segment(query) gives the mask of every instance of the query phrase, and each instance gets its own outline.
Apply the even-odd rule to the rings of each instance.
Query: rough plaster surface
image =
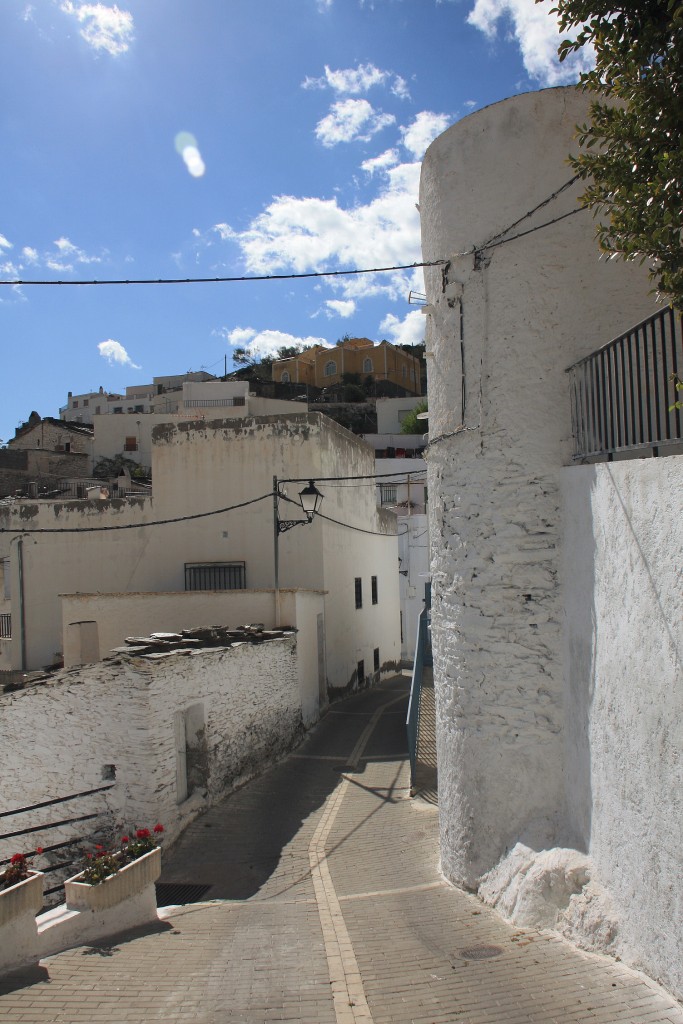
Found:
[[[566,529],[564,570],[566,603],[565,661],[567,716],[565,748],[568,829],[573,842],[589,851],[601,880],[613,898],[619,922],[617,949],[622,958],[648,971],[679,996],[683,996],[683,782],[683,588],[681,584],[683,457],[679,456],[568,468],[562,472]],[[575,933],[583,931],[581,918],[572,923]]]
[[[0,778],[14,808],[100,786],[105,765],[116,765],[115,786],[98,802],[63,805],[79,814],[106,807],[109,827],[114,830],[163,822],[169,843],[198,812],[291,747],[301,733],[302,725],[295,638],[149,659],[125,657],[64,671],[43,684],[0,696]],[[174,714],[202,704],[205,727],[199,747],[204,784],[184,802],[177,803]],[[45,822],[45,812],[36,811],[22,817],[22,827]],[[54,832],[33,834],[33,843],[46,846],[56,841]],[[13,854],[15,840],[0,842],[0,860]]]
[[[449,129],[430,146],[423,164],[420,199],[424,260],[450,258],[449,266],[427,269],[426,341],[430,408],[428,466],[434,660],[442,867],[449,880],[474,888],[519,843],[536,852],[575,848],[591,858],[602,886],[613,900],[623,951],[681,994],[681,835],[680,702],[680,581],[675,583],[680,525],[680,471],[652,468],[650,485],[634,481],[631,507],[600,469],[585,467],[603,481],[590,498],[568,491],[584,469],[565,469],[573,453],[566,367],[655,311],[644,268],[599,260],[590,215],[578,213],[550,226],[541,226],[576,209],[577,185],[559,191],[570,179],[566,163],[575,124],[586,116],[586,96],[563,87],[515,97],[478,112]],[[570,899],[566,928],[598,934],[603,901],[594,879]],[[548,865],[531,873],[528,884],[547,877]],[[471,253],[493,239],[504,243]]]

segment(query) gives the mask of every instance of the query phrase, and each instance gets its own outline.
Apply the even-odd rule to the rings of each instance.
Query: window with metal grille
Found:
[[[281,377],[281,382],[284,383],[289,383],[290,381],[290,376],[288,372],[287,371],[283,371]]]
[[[232,562],[228,563],[185,563],[185,591],[224,590],[238,590],[246,588],[246,571],[244,562]]]
[[[397,485],[393,484],[379,484],[380,492],[380,497],[381,505],[387,505],[396,504],[397,500]]]
[[[355,605],[356,609],[362,608],[362,578],[355,578]]]
[[[378,580],[377,576],[371,576],[371,594],[372,604],[375,605],[378,603]]]
[[[325,364],[324,371],[324,375],[329,376],[336,375],[337,371],[337,366],[335,361],[329,361]]]
[[[374,672],[379,672],[380,668],[380,655],[379,648],[375,648],[373,652],[373,666]]]

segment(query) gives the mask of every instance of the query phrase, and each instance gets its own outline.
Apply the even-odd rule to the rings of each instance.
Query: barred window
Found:
[[[359,578],[355,578],[355,605],[356,609],[362,608],[362,578],[357,577]]]
[[[380,484],[380,499],[381,505],[394,505],[397,501],[397,485],[393,484]]]
[[[335,361],[330,360],[325,364],[324,371],[324,376],[329,376],[336,375],[337,371],[337,366]]]
[[[246,571],[244,562],[229,562],[225,563],[185,563],[185,591],[224,590],[238,590],[246,588]]]
[[[371,576],[371,592],[372,604],[375,605],[378,603],[378,576]]]

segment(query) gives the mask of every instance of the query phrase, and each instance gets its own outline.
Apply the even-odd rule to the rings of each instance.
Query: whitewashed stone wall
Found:
[[[55,674],[42,684],[0,695],[0,771],[4,808],[19,807],[103,785],[106,766],[116,765],[115,785],[105,797],[112,821],[124,827],[162,822],[171,841],[194,815],[290,748],[303,732],[295,637],[265,643],[148,658],[121,657]],[[205,728],[196,743],[194,771],[202,781],[188,799],[178,803],[175,714],[200,705],[204,710],[191,721],[203,720]],[[32,824],[64,817],[57,808],[33,812]],[[36,833],[25,842],[45,846],[55,839],[48,833]],[[16,839],[0,844],[0,860],[20,848]]]
[[[676,887],[681,876],[680,733],[680,580],[673,577],[682,549],[671,524],[680,506],[679,455],[655,466],[563,468],[571,462],[571,426],[566,367],[655,311],[644,268],[599,260],[590,213],[576,212],[578,188],[566,163],[575,125],[587,116],[585,95],[563,88],[515,97],[478,112],[448,130],[428,149],[422,170],[421,201],[424,260],[449,259],[448,267],[427,270],[427,349],[430,407],[428,465],[442,866],[447,878],[476,889],[484,875],[503,863],[486,881],[488,899],[504,908],[534,904],[562,873],[561,898],[553,914],[573,938],[614,951],[647,969],[681,995],[680,898]],[[523,885],[536,886],[529,900],[517,900]]]
[[[653,310],[643,269],[598,259],[591,214],[582,211],[546,229],[538,226],[578,208],[576,183],[528,217],[524,217],[572,178],[566,163],[575,124],[587,115],[587,98],[573,89],[561,88],[518,96],[475,113],[443,133],[428,149],[422,168],[421,205],[424,259],[451,258],[450,266],[427,272],[427,351],[430,417],[428,453],[433,600],[433,630],[440,773],[442,861],[446,876],[471,886],[519,839],[532,846],[556,844],[563,800],[562,749],[562,607],[558,579],[561,536],[559,472],[571,454],[571,427],[565,367]],[[456,255],[537,227],[533,234],[464,257]]]
[[[564,551],[566,622],[565,657],[567,724],[565,739],[568,840],[592,857],[595,879],[609,892],[613,905],[612,950],[657,978],[683,998],[683,894],[680,883],[683,872],[683,590],[681,584],[683,456],[569,468],[562,471],[566,529]],[[567,928],[580,938],[596,928],[596,915],[589,914],[586,899],[576,899],[567,916]],[[599,946],[606,936],[596,935]]]

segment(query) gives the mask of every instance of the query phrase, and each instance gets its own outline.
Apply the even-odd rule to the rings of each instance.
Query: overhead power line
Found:
[[[346,276],[417,269],[423,267],[442,265],[448,261],[441,259],[433,261],[400,265],[360,269],[338,270],[296,273],[190,278],[101,279],[59,280],[25,279],[0,280],[0,285],[19,286],[91,286],[114,285],[143,285],[232,283],[256,281],[284,280]]]

